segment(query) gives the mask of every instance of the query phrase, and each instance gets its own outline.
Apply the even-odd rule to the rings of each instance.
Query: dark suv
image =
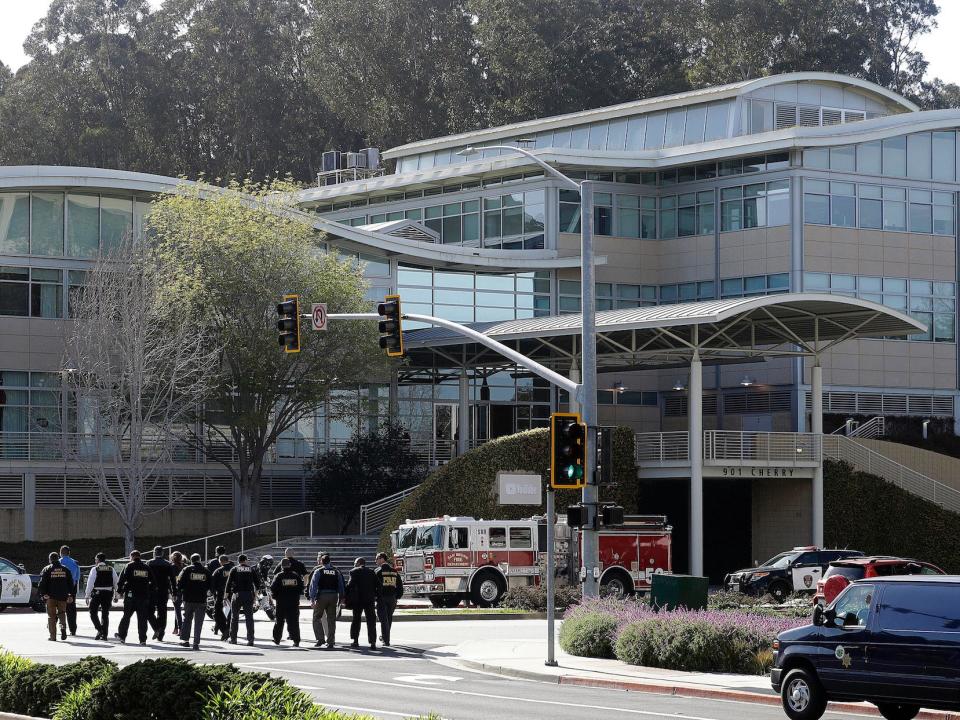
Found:
[[[846,558],[863,556],[862,552],[854,550],[825,550],[812,546],[796,548],[779,554],[757,567],[736,571],[726,576],[724,583],[725,589],[761,596],[768,593],[780,603],[795,591],[815,591],[817,582],[831,562]]]
[[[771,677],[773,688],[781,694],[784,711],[793,720],[816,720],[823,715],[828,701],[867,701],[875,704],[887,720],[912,720],[922,708],[960,711],[960,576],[892,576],[867,579],[852,583],[826,609],[815,605],[813,624],[781,633],[774,645],[775,657]]]

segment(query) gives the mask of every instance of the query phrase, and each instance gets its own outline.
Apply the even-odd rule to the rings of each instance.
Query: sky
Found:
[[[925,54],[929,64],[928,73],[930,77],[939,77],[947,82],[960,83],[960,65],[956,61],[956,36],[960,28],[960,0],[939,0],[940,12],[938,19],[938,28],[921,39],[919,47]],[[36,21],[43,16],[49,4],[49,0],[0,0],[0,17],[4,18],[0,26],[0,61],[15,70],[27,61],[21,46]],[[162,0],[151,0],[151,5],[158,6]]]

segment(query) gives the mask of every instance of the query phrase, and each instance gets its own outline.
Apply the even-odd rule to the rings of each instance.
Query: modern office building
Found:
[[[852,339],[823,355],[824,413],[828,418],[887,416],[957,418],[957,208],[960,110],[921,111],[908,100],[867,81],[811,71],[770,77],[411,143],[382,153],[392,171],[356,170],[356,153],[297,197],[338,249],[364,261],[372,298],[399,291],[406,310],[474,324],[522,321],[580,312],[579,197],[509,145],[523,147],[571,177],[594,180],[597,310],[603,311],[786,293],[823,293],[871,301],[911,315],[928,329],[907,338]],[[176,183],[172,178],[81,168],[0,168],[0,370],[4,394],[0,459],[0,504],[61,509],[54,524],[73,529],[62,509],[76,499],[93,504],[88,490],[54,457],[34,458],[37,436],[78,430],[57,388],[66,299],[95,252],[137,224],[151,197]],[[539,378],[499,363],[473,362],[463,344],[431,342],[430,330],[420,332],[422,351],[402,367],[393,383],[342,390],[355,401],[360,425],[394,412],[433,461],[442,461],[478,442],[546,424],[550,412],[568,400]],[[705,364],[703,372],[703,429],[791,433],[810,430],[810,359],[788,356]],[[684,366],[607,363],[597,380],[601,422],[656,433],[687,430],[689,375]],[[280,442],[269,473],[275,488],[263,494],[266,513],[297,505],[301,458],[349,437],[352,424],[321,409]],[[215,526],[230,503],[231,488],[214,466],[198,456],[175,470],[201,484],[198,527]],[[760,509],[755,482],[706,488],[723,499],[728,519],[756,526]],[[675,494],[667,478],[644,479],[650,504],[680,514],[687,500]],[[23,536],[23,522],[11,515],[0,535]],[[755,539],[744,541],[746,560],[769,549]],[[576,363],[552,359],[557,369],[576,374]],[[795,488],[795,503],[806,504],[808,490]],[[26,534],[42,535],[36,519]]]

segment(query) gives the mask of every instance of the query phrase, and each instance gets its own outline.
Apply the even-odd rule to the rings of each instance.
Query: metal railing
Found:
[[[359,535],[367,535],[383,529],[392,514],[403,500],[417,489],[420,485],[418,484],[360,507]]]
[[[853,419],[849,419],[841,426],[830,433],[832,435],[845,435],[849,437],[874,438],[884,437],[885,433],[885,418],[881,415],[864,422],[858,422]]]
[[[845,436],[839,435],[824,436],[823,451],[825,456],[835,460],[846,462],[858,470],[876,475],[902,489],[951,511],[960,513],[960,491],[899,463]]]
[[[660,433],[656,432],[644,433],[638,433],[635,437],[635,460],[638,465],[647,462],[689,461],[689,433],[683,431]]]
[[[819,436],[811,433],[735,431],[713,431],[704,431],[704,462],[723,462],[740,461],[782,465],[808,465],[820,463],[821,458],[821,445]]]
[[[204,550],[203,555],[204,559],[210,558],[210,541],[217,538],[222,538],[239,533],[239,552],[244,552],[246,548],[246,538],[251,537],[261,540],[265,535],[250,533],[255,528],[272,525],[274,529],[273,535],[275,544],[280,545],[280,522],[299,518],[309,518],[309,535],[313,537],[314,519],[314,511],[302,511],[296,513],[248,525],[175,544],[164,548],[171,553],[174,549],[197,545],[202,542]]]

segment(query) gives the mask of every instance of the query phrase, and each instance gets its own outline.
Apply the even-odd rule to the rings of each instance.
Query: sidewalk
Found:
[[[546,642],[540,640],[483,639],[432,649],[427,656],[442,664],[461,669],[478,670],[510,677],[562,684],[588,686],[689,697],[721,699],[780,706],[780,698],[772,689],[768,676],[755,676],[735,674],[686,672],[634,666],[616,660],[585,658],[569,655],[556,646],[556,667],[545,666]],[[831,703],[830,710],[880,716],[874,705],[865,703]],[[960,720],[960,714],[924,710],[917,717],[929,720]]]

